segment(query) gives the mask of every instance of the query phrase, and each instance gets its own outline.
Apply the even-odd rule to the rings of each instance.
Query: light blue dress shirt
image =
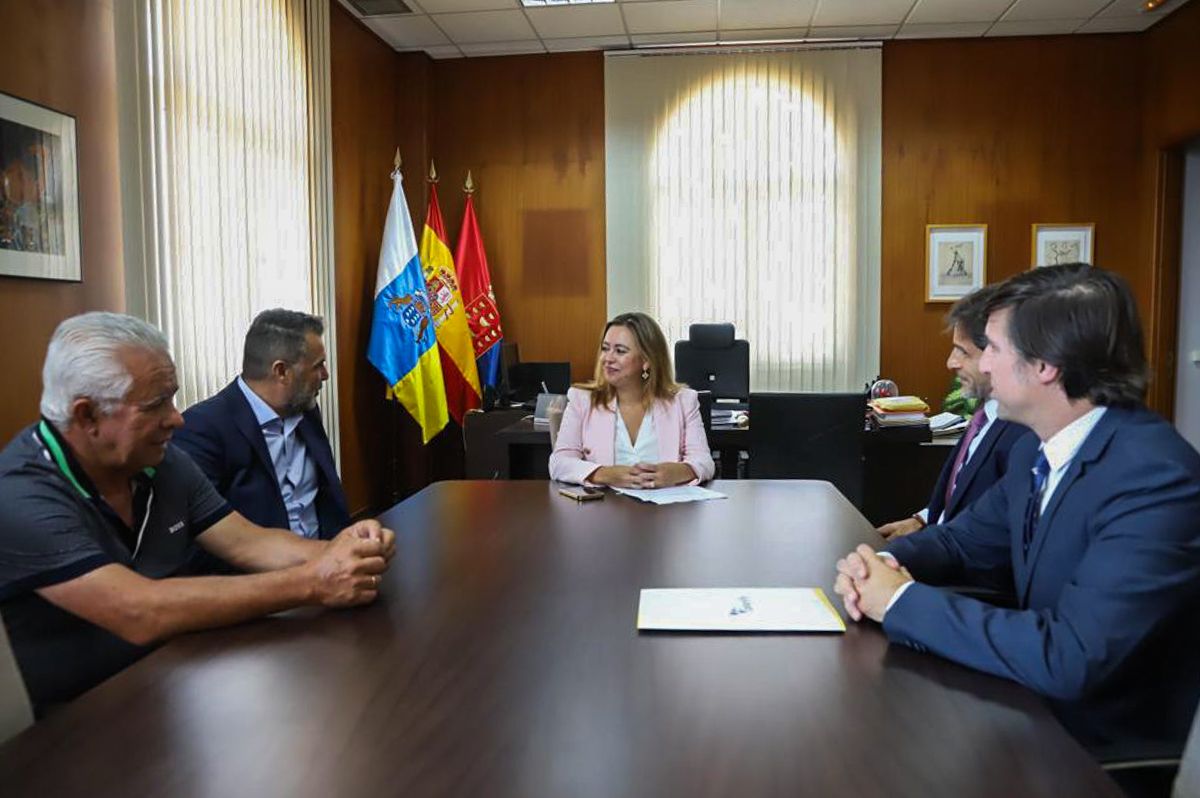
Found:
[[[308,455],[305,443],[296,430],[303,417],[300,413],[283,419],[238,376],[237,384],[251,406],[264,438],[288,516],[290,530],[306,538],[318,538],[319,524],[316,506],[318,479],[315,464]]]

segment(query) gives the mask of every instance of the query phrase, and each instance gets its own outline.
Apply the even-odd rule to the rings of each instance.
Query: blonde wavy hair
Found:
[[[655,321],[649,315],[639,312],[622,313],[607,322],[601,334],[601,343],[612,326],[621,326],[629,330],[633,337],[640,356],[649,362],[649,376],[642,381],[642,404],[648,408],[657,400],[671,401],[685,385],[674,381],[672,364],[665,336]],[[591,402],[593,407],[607,407],[616,396],[615,389],[603,378],[602,353],[598,352],[593,378],[590,382],[577,384],[576,387],[591,391]]]

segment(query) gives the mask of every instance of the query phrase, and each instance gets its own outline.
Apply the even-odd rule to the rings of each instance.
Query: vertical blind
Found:
[[[138,0],[137,36],[140,89],[138,116],[144,265],[130,271],[139,281],[141,311],[167,335],[177,362],[182,407],[214,394],[241,370],[243,337],[255,313],[274,306],[320,314],[326,321],[326,350],[335,352],[331,226],[328,0]],[[332,377],[320,399],[336,453],[336,380]]]
[[[751,389],[787,391],[855,390],[875,376],[879,361],[880,51],[869,48],[809,51],[628,55],[611,54],[606,60],[607,289],[610,315],[639,308],[656,317],[670,341],[686,338],[689,323],[734,322],[739,336],[751,341]]]

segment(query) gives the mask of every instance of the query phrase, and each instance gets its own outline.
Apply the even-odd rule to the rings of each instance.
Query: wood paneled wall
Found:
[[[1013,39],[887,42],[883,56],[882,315],[881,370],[907,393],[919,394],[939,409],[951,376],[944,366],[950,343],[942,331],[947,304],[925,303],[925,225],[947,223],[987,223],[987,280],[994,283],[1030,267],[1032,223],[1095,222],[1095,262],[1127,277],[1146,312],[1150,293],[1149,232],[1141,206],[1146,189],[1142,139],[1142,44],[1140,35],[1017,38]]]
[[[0,2],[0,29],[4,43],[0,47],[0,91],[75,117],[78,153],[82,273],[81,284],[0,276],[0,340],[6,342],[6,384],[0,394],[0,441],[6,442],[20,428],[36,419],[41,389],[40,373],[46,346],[55,327],[63,318],[89,310],[124,310],[121,219],[118,162],[116,75],[112,0],[39,0],[39,2]]]
[[[591,375],[601,329],[606,318],[603,53],[587,53],[435,61],[431,102],[433,123],[432,148],[440,176],[439,194],[453,250],[457,240],[464,200],[461,188],[469,168],[477,187],[475,202],[506,338],[519,344],[523,361],[570,361],[575,379]]]
[[[366,359],[381,237],[393,184],[389,177],[397,147],[403,160],[408,204],[414,219],[423,218],[425,199],[419,166],[428,159],[428,93],[430,60],[423,54],[397,54],[336,3],[331,3],[331,84],[337,339],[342,476],[352,513],[384,509],[399,496],[428,483],[428,450],[421,447],[418,427],[397,404],[385,400],[383,379]]]

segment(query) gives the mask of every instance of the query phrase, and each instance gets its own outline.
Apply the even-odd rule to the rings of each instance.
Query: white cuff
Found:
[[[887,613],[909,587],[913,585],[914,581],[909,581],[900,586],[893,595],[885,607],[883,614],[885,618]]]
[[[927,525],[929,522],[929,511],[928,507],[927,507],[912,515],[917,518],[918,518]]]

